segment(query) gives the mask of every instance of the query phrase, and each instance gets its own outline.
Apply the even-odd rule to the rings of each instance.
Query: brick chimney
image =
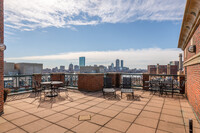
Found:
[[[6,46],[4,44],[4,8],[3,6],[4,0],[0,0],[0,115],[3,114],[4,98],[4,51],[6,48]]]

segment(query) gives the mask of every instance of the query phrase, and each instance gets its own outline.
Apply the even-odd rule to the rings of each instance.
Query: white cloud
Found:
[[[133,22],[138,20],[142,20],[163,21],[168,20],[172,21],[177,20],[181,20],[183,14],[185,2],[187,0],[5,0],[5,20],[6,24],[5,26],[21,30],[33,30],[37,28],[53,27],[64,27],[72,29],[75,29],[71,27],[78,25],[95,25],[103,23],[120,23]]]
[[[80,52],[76,52],[64,53],[55,55],[35,56],[22,57],[14,58],[8,58],[4,59],[7,61],[20,62],[24,61],[25,62],[43,62],[45,67],[53,67],[61,65],[67,65],[70,63],[78,64],[78,59],[81,55],[86,57],[86,64],[89,65],[95,65],[93,64],[102,65],[109,65],[113,62],[114,63],[116,59],[123,59],[125,64],[125,66],[127,66],[131,68],[145,68],[148,66],[146,65],[154,64],[156,65],[157,63],[162,64],[167,64],[170,62],[168,61],[178,60],[178,55],[182,52],[178,49],[166,49],[154,48],[151,48],[147,49],[138,49],[136,50],[132,49],[113,51],[100,51]]]

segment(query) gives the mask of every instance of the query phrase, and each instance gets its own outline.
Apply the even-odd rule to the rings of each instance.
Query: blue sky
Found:
[[[166,64],[171,60],[178,60],[178,55],[181,51],[177,47],[185,3],[185,0],[170,0],[166,1],[158,0],[111,0],[103,1],[93,0],[91,1],[85,0],[81,2],[68,0],[39,0],[41,1],[33,0],[31,1],[27,0],[5,0],[5,44],[7,45],[7,49],[5,53],[5,58],[7,61],[18,62],[33,62],[44,63],[44,67],[50,67],[50,68],[61,65],[69,66],[69,63],[78,64],[78,56],[86,56],[86,64],[88,65],[99,64],[108,65],[115,61],[116,57],[124,60],[126,66],[133,68],[146,68],[146,65],[159,63],[162,64]],[[16,5],[21,5],[16,7],[15,9]]]

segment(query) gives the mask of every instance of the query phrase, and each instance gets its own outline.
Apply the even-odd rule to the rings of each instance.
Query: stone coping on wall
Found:
[[[184,62],[183,66],[185,67],[186,66],[195,65],[196,64],[200,64],[200,53],[199,53],[195,55],[189,59],[185,61]]]

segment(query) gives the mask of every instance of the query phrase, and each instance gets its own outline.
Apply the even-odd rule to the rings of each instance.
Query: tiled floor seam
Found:
[[[71,128],[70,128],[70,131],[72,128],[74,128],[81,124],[84,123],[82,122]],[[74,115],[80,112],[78,112],[72,115],[70,115],[70,117],[76,117]],[[103,108],[105,110],[105,109],[108,109],[111,106],[116,103],[113,103],[109,107],[106,108]],[[86,121],[93,124],[98,125],[97,123],[93,123],[94,122]],[[91,113],[94,113],[95,115],[98,114],[98,113],[91,112]],[[93,105],[90,107],[89,108],[96,106],[96,105]],[[101,125],[101,128],[99,129],[100,130],[105,124],[103,126]],[[104,101],[98,103],[103,103]],[[102,115],[102,116],[105,116],[105,115]],[[99,113],[102,112],[100,111]],[[118,131],[117,129],[116,131]],[[70,107],[73,108],[73,107]],[[106,125],[108,122],[107,122]],[[101,108],[101,107],[100,107]],[[84,109],[85,110],[85,109]],[[82,111],[83,111],[83,110]],[[103,110],[102,110],[103,111]],[[81,111],[80,111],[81,112]],[[90,112],[90,111],[89,111]],[[61,113],[61,112],[60,112]],[[118,115],[118,114],[117,114]],[[112,120],[112,119],[111,119]],[[111,129],[111,128],[110,128]],[[98,130],[97,131],[98,131]]]
[[[160,120],[162,113],[165,102],[165,97],[163,103],[160,114],[157,125],[155,133],[158,131],[158,127],[160,122]]]
[[[9,130],[3,133],[6,133],[7,132],[15,129],[18,128],[28,133],[27,131],[22,128],[20,127],[22,126],[19,126],[12,122],[6,119],[8,122],[16,126],[16,127]]]
[[[185,131],[187,133],[186,126],[186,124],[184,118],[183,112],[181,104],[180,99],[179,100],[181,111],[181,113],[183,120]]]
[[[151,96],[151,98],[149,100],[144,106],[141,110],[141,111],[137,116],[133,122],[132,121],[130,125],[125,132],[127,132],[131,126],[136,120],[144,109],[150,101],[151,100],[153,96]],[[143,91],[143,93],[141,95],[145,93]]]
[[[32,114],[28,112],[27,113],[30,115],[32,115],[40,119],[50,122],[52,124],[54,124],[61,127],[63,126],[61,126],[48,120],[44,119],[45,118],[53,115],[59,112],[56,112],[52,114],[42,118],[43,117],[40,117],[34,114]],[[39,119],[35,120],[31,122],[25,124],[21,126],[18,126],[10,121],[9,122],[13,124],[19,128],[24,130],[22,131],[28,132],[26,131],[22,128],[21,127],[29,124],[34,122],[38,120]],[[37,132],[41,130],[50,126],[52,125],[50,125],[48,126],[43,128],[35,132]],[[68,130],[71,130],[65,127],[62,128],[64,128]],[[27,111],[22,110],[20,109],[18,109],[25,112]],[[23,117],[19,117],[21,118],[25,117],[24,115]],[[15,118],[18,119],[20,118]],[[15,106],[14,108],[16,108]],[[12,128],[11,130],[13,130]],[[27,103],[27,102],[26,101],[26,103]],[[7,120],[7,119],[6,118],[6,120]],[[60,121],[61,121],[61,120],[60,119]],[[59,122],[59,121],[58,120],[58,122]],[[9,131],[10,131],[10,130],[9,129]]]
[[[103,125],[102,124],[100,129],[95,132],[97,132],[108,123],[112,120],[125,109],[126,108],[123,109],[116,114],[115,116],[111,117],[111,119]],[[111,128],[107,127],[106,128],[120,132],[121,132],[121,131]],[[128,107],[132,102],[133,104],[133,101],[129,103],[126,107]],[[111,106],[114,105],[116,103],[112,103],[114,104],[111,104]],[[104,109],[108,109],[110,106],[106,108]],[[100,110],[99,114],[101,112]],[[116,106],[118,106],[117,104]],[[105,116],[104,114],[103,116]],[[91,123],[91,122],[90,121],[90,123]],[[96,123],[95,122],[95,124],[96,124]]]

